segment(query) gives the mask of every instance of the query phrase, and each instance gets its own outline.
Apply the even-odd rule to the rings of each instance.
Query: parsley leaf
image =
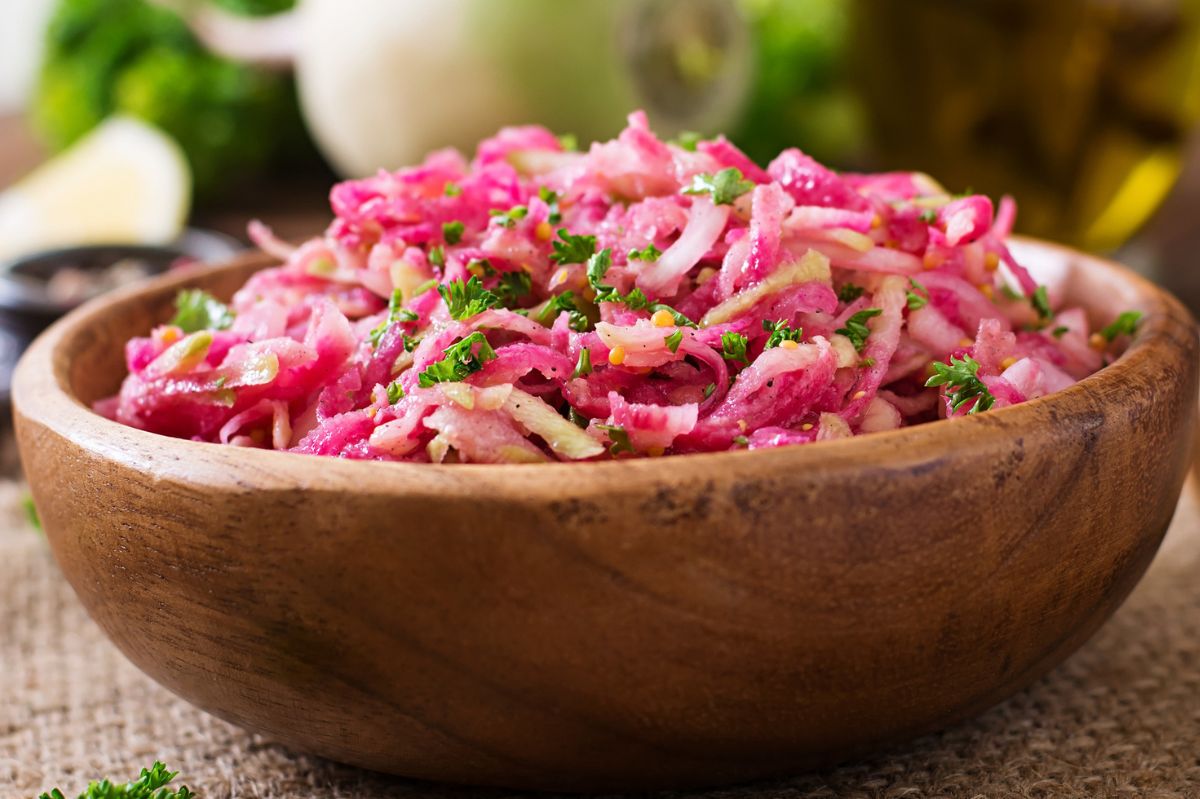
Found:
[[[935,224],[938,219],[938,213],[936,209],[925,209],[918,216],[919,221],[926,224]]]
[[[557,232],[560,239],[553,242],[553,252],[549,258],[553,261],[560,264],[585,263],[596,253],[596,237],[588,235],[573,235],[565,228],[560,228]]]
[[[699,325],[694,322],[685,315],[668,305],[661,303],[655,303],[648,306],[648,310],[655,312],[661,310],[666,311],[672,315],[674,322],[677,326],[699,329]],[[634,294],[632,291],[626,299]],[[634,290],[639,294],[641,294],[640,290]]]
[[[651,243],[641,250],[633,249],[629,250],[627,257],[627,261],[641,261],[650,262],[657,261],[663,253]]]
[[[838,290],[837,295],[840,302],[847,303],[852,302],[860,297],[865,291],[864,287],[851,283],[846,283]]]
[[[398,380],[394,380],[387,386],[386,391],[389,403],[393,405],[406,395]]]
[[[723,333],[721,337],[722,347],[722,355],[725,360],[740,362],[747,365],[749,361],[747,351],[748,340],[746,336],[733,331],[728,331]]]
[[[401,289],[395,288],[389,298],[388,311],[388,318],[383,322],[370,331],[368,338],[373,346],[377,346],[384,334],[391,325],[397,322],[407,322],[416,321],[419,317],[415,312],[401,307],[403,302],[403,294]]]
[[[560,195],[546,187],[540,187],[538,193],[539,198],[548,205],[549,211],[547,221],[551,224],[557,224],[561,222],[562,216],[559,204]]]
[[[462,188],[456,184],[448,182],[444,188],[444,195],[448,197],[456,197],[462,194]]]
[[[1056,326],[1051,332],[1052,336],[1056,338],[1060,338],[1068,332],[1069,332],[1070,328],[1066,326]]]
[[[437,287],[453,319],[460,321],[470,318],[501,303],[497,295],[483,288],[478,278],[473,276],[464,284],[461,279]]]
[[[558,141],[563,151],[568,152],[573,152],[579,150],[579,144],[577,136],[571,133],[566,133],[558,136]]]
[[[749,442],[748,437],[742,435],[738,435],[733,438],[733,443],[739,447],[743,448],[748,447]]]
[[[969,356],[965,356],[960,359],[952,356],[949,363],[932,363],[935,374],[926,381],[926,387],[947,386],[946,394],[953,410],[957,411],[969,403],[971,407],[967,414],[973,414],[991,409],[996,399],[978,376],[979,363]]]
[[[593,288],[599,290],[602,286],[601,282],[604,278],[611,266],[611,250],[606,248],[590,257],[587,262],[587,275],[589,282]]]
[[[1140,311],[1125,311],[1118,315],[1115,320],[1100,331],[1105,340],[1110,343],[1120,335],[1133,336],[1143,315]]]
[[[493,360],[497,357],[494,350],[481,332],[476,331],[444,349],[444,358],[429,365],[418,377],[418,385],[423,388],[428,388],[438,383],[447,382],[460,382],[470,375],[481,370],[486,362]],[[478,352],[473,351],[475,344],[479,345]]]
[[[703,393],[703,398],[708,399],[715,391],[716,387],[715,383],[710,383],[705,386]]]
[[[593,370],[591,360],[590,351],[587,347],[583,347],[580,351],[575,368],[571,375],[571,379],[575,379],[584,376],[590,375]]]
[[[429,249],[428,256],[427,256],[430,263],[439,269],[445,266],[445,256],[444,247],[437,245]]]
[[[1036,311],[1040,319],[1045,320],[1049,319],[1053,316],[1053,312],[1050,306],[1046,286],[1038,286],[1030,299],[1031,304]]]
[[[880,308],[866,308],[852,315],[847,321],[845,327],[839,328],[834,332],[848,337],[857,351],[861,352],[871,331],[866,323],[869,319],[878,316],[883,312]]]
[[[532,290],[531,277],[523,270],[510,272],[504,272],[500,274],[499,281],[492,292],[499,298],[502,305],[510,308],[516,305],[519,299],[530,294]]]
[[[209,293],[199,289],[186,289],[178,292],[175,299],[176,313],[169,324],[179,327],[184,333],[192,333],[208,329],[222,330],[230,327],[234,320],[233,312]]]
[[[165,787],[177,777],[178,772],[169,772],[164,764],[156,761],[150,769],[142,769],[140,775],[136,780],[123,784],[114,784],[108,779],[90,783],[87,789],[79,795],[79,799],[194,799],[195,795],[185,785],[176,790]],[[66,799],[61,791],[56,788],[49,792],[40,794],[39,799]]]
[[[803,332],[801,328],[794,329],[788,326],[784,320],[780,320],[773,322],[764,319],[762,323],[763,330],[770,333],[765,348],[770,348],[778,346],[784,341],[788,340],[800,343]]]
[[[566,311],[569,315],[569,327],[577,332],[584,332],[590,328],[592,322],[578,308],[572,290],[566,290],[559,294],[552,296],[537,313],[534,320],[544,325],[550,324],[561,312]]]
[[[631,444],[628,434],[622,427],[613,425],[601,424],[597,424],[597,428],[603,430],[607,433],[612,444],[609,450],[610,454],[615,455],[625,452],[637,452]]]
[[[700,141],[703,141],[703,135],[694,131],[682,131],[671,143],[675,144],[685,150],[691,152],[695,152]]]
[[[918,310],[928,304],[928,293],[924,286],[913,278],[910,278],[910,289],[907,294],[907,306],[909,310]],[[915,292],[924,292],[924,296]]]
[[[455,220],[449,222],[443,223],[442,228],[443,237],[447,244],[453,245],[460,242],[465,231],[465,226],[463,222]]]
[[[683,189],[683,193],[693,195],[710,194],[715,204],[731,204],[739,197],[754,189],[755,185],[752,181],[746,180],[740,170],[734,167],[730,167],[713,174],[702,173],[694,176],[691,183]]]
[[[664,342],[668,348],[673,354],[677,352],[682,342],[684,335],[683,331],[677,329],[675,332],[665,337]]]
[[[528,207],[521,205],[513,207],[506,211],[499,209],[489,209],[489,215],[499,226],[510,229],[514,228],[517,222],[525,218],[528,214]]]

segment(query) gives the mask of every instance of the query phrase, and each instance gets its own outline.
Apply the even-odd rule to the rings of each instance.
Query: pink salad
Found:
[[[283,264],[255,274],[227,306],[201,291],[182,292],[174,320],[127,344],[128,375],[118,397],[101,403],[100,411],[136,428],[195,440],[359,459],[499,463],[588,460],[807,444],[997,409],[1055,392],[1096,371],[1138,324],[1135,311],[1094,332],[1082,308],[1057,308],[1055,287],[1039,286],[1005,246],[1016,213],[1012,200],[952,195],[922,173],[837,174],[794,148],[761,168],[725,138],[663,142],[636,112],[618,138],[575,153],[541,127],[508,128],[481,144],[472,162],[453,151],[435,152],[420,166],[337,185],[330,196],[335,218],[324,235],[293,248],[256,223],[250,231],[260,247]]]

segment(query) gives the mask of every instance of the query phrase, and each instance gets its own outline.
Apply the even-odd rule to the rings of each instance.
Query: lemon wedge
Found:
[[[164,244],[178,238],[189,210],[192,177],[179,145],[160,131],[131,117],[113,117],[103,123],[75,145],[0,194],[0,260],[40,250],[68,246],[115,243]]]

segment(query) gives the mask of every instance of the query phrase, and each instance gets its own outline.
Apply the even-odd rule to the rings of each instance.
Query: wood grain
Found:
[[[435,780],[527,788],[585,790],[711,785],[821,765],[967,717],[1022,688],[1078,647],[1123,600],[1151,559],[1172,515],[1189,462],[1197,389],[1197,339],[1193,321],[1174,299],[1118,266],[1026,241],[1025,258],[1037,271],[1072,270],[1074,297],[1100,318],[1132,306],[1147,314],[1133,345],[1115,364],[1058,395],[971,418],[803,447],[582,465],[454,466],[361,463],[172,440],[121,426],[91,414],[86,404],[114,390],[122,375],[120,344],[166,316],[177,287],[195,284],[228,295],[261,260],[156,281],[78,310],[39,339],[18,368],[14,389],[17,431],[31,485],[59,564],[91,614],[135,665],[200,708],[293,746],[364,767]]]

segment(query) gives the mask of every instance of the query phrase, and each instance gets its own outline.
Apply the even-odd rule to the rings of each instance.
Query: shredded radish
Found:
[[[1137,313],[1094,331],[1082,308],[1058,308],[1064,286],[1039,287],[1006,245],[1017,213],[1011,198],[954,197],[923,173],[837,174],[796,149],[785,151],[764,170],[723,137],[688,148],[658,140],[639,111],[618,138],[570,153],[543,127],[508,128],[480,145],[473,162],[450,150],[432,154],[419,166],[339,184],[330,193],[334,219],[324,235],[293,247],[253,221],[250,238],[282,264],[255,274],[227,306],[199,292],[180,297],[178,317],[125,345],[128,374],[118,396],[97,402],[97,411],[144,430],[203,441],[349,458],[444,463],[573,461],[810,444],[1003,407],[1060,391],[1102,367],[1135,333]]]

